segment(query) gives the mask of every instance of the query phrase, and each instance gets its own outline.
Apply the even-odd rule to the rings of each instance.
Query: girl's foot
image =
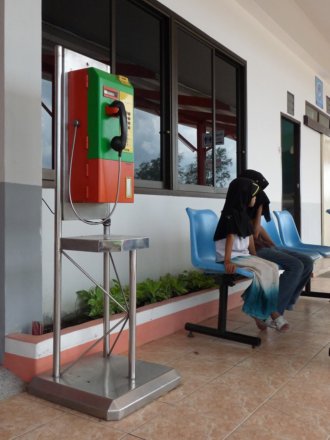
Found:
[[[258,328],[258,329],[263,331],[267,329],[267,325],[266,322],[258,318],[254,317],[254,319]]]
[[[285,332],[289,330],[289,324],[287,320],[281,315],[279,316],[273,320],[274,326],[275,329],[281,332]]]

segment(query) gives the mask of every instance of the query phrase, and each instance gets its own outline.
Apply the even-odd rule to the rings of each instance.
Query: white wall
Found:
[[[162,3],[247,61],[248,125],[248,167],[260,170],[270,182],[267,192],[272,202],[272,209],[281,209],[281,146],[280,116],[281,112],[286,113],[286,102],[287,90],[295,95],[295,119],[301,122],[301,191],[302,213],[302,237],[307,241],[320,242],[321,227],[320,220],[320,135],[303,125],[303,116],[305,112],[305,100],[314,103],[314,77],[319,74],[301,60],[234,0],[206,0],[202,2],[195,0],[161,0]],[[189,230],[185,209],[188,205],[193,208],[210,208],[219,213],[224,200],[180,197],[137,195],[134,205],[120,205],[114,217],[112,229],[113,233],[146,235],[150,237],[150,249],[138,251],[138,280],[148,277],[156,278],[168,272],[177,273],[190,267]],[[43,207],[43,248],[44,266],[43,270],[44,306],[45,314],[51,314],[52,306],[52,215]],[[89,287],[91,283],[77,276],[77,271],[65,264],[63,289],[64,309],[68,310],[73,307],[75,299],[75,291],[84,287]],[[86,255],[81,255],[82,261],[91,268],[92,273],[100,278],[102,265],[100,257],[91,259]],[[77,226],[75,222],[66,222],[63,234],[91,233],[89,227],[81,225]],[[127,255],[120,255],[119,266],[123,275],[123,283],[127,281]],[[44,195],[52,205],[53,194],[51,190],[44,190]],[[330,93],[329,85],[325,84],[325,95]]]
[[[29,42],[41,41],[41,31],[40,14],[34,13],[41,11],[40,0],[26,0],[22,6],[22,0],[1,1],[1,8],[3,25],[0,48],[0,59],[5,61],[0,68],[0,163],[0,182],[7,182],[20,184],[41,186],[42,172],[41,137],[41,97],[40,78],[33,74],[27,75],[24,71],[32,66],[35,71],[41,72],[41,47]]]
[[[135,204],[122,204],[118,206],[113,217],[111,229],[111,234],[145,236],[150,237],[150,248],[137,251],[137,280],[141,281],[148,277],[155,279],[167,273],[177,274],[184,270],[192,268],[190,261],[190,249],[188,217],[185,211],[186,206],[196,209],[212,209],[219,214],[223,205],[223,200],[213,199],[141,195],[135,195]],[[53,245],[54,241],[53,234],[54,217],[44,204],[42,217],[43,229],[43,307],[45,315],[52,316],[53,300]],[[76,290],[92,287],[92,283],[85,277],[68,261],[63,256],[63,285],[62,289],[63,311],[70,311],[75,310]],[[102,283],[102,255],[86,253],[71,252],[70,255],[74,257],[78,263],[88,270],[92,276]],[[75,221],[64,221],[63,226],[63,236],[97,234],[102,232],[102,227],[89,226]],[[128,252],[124,252],[113,255],[121,281],[124,285],[128,283]],[[43,190],[43,196],[53,209],[54,203],[54,190]],[[112,270],[111,279],[115,277]]]

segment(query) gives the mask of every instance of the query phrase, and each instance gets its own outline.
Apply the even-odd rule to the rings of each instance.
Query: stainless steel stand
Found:
[[[165,366],[136,360],[136,250],[149,247],[148,237],[124,236],[110,236],[109,224],[104,223],[104,234],[78,237],[62,237],[62,210],[63,198],[62,187],[63,183],[62,152],[65,153],[65,119],[62,114],[64,108],[62,97],[64,93],[65,75],[63,52],[61,47],[57,47],[56,56],[56,104],[57,112],[55,124],[56,156],[55,224],[54,302],[54,333],[53,356],[53,372],[33,378],[28,387],[29,393],[106,420],[118,420],[150,402],[154,399],[174,388],[180,383],[180,375],[174,370]],[[62,256],[64,256],[95,284],[102,289],[104,294],[103,343],[103,354],[84,357],[86,352],[72,364],[61,370],[61,310]],[[115,356],[111,354],[118,337],[110,348],[110,322],[109,301],[117,301],[109,295],[110,279],[110,263],[113,252],[122,252],[129,251],[129,279],[130,291],[129,304],[126,308],[121,306],[127,317],[123,318],[119,337],[127,321],[129,322],[129,337],[128,358],[124,356]],[[93,277],[78,264],[70,254],[71,251],[103,253],[103,287]],[[89,349],[99,342],[97,340]]]

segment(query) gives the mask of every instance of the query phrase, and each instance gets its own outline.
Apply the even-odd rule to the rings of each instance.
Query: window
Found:
[[[237,176],[238,123],[238,97],[237,88],[238,80],[237,67],[225,57],[219,54],[206,43],[199,40],[185,30],[179,28],[178,33],[178,97],[177,101],[178,113],[178,183],[183,184],[197,185],[211,187],[215,190],[228,187],[229,182]]]
[[[182,184],[213,185],[212,146],[212,100],[211,49],[179,28],[178,35],[178,99],[177,103],[178,113],[178,182]]]
[[[162,122],[165,118],[165,106],[163,102],[162,89],[167,74],[162,69],[163,64],[162,59],[166,51],[166,46],[162,36],[163,29],[166,29],[166,20],[161,16],[143,8],[127,0],[121,0],[117,2],[116,15],[116,72],[128,77],[134,87],[134,144],[135,166],[135,178],[139,180],[160,182],[164,181],[163,164],[163,151]]]
[[[220,188],[228,187],[229,182],[237,176],[238,167],[237,160],[237,154],[238,144],[240,141],[239,137],[238,116],[239,109],[237,87],[238,78],[237,67],[220,56],[215,56],[215,94],[216,102],[215,106],[216,112],[215,160],[215,187]]]
[[[322,134],[327,134],[325,135],[330,136],[330,116],[324,113],[310,103],[306,102],[305,107],[304,124],[310,128]]]
[[[245,152],[245,102],[246,96],[245,73],[246,63],[235,55],[154,0],[56,0],[42,0],[43,32],[43,55],[42,116],[44,149],[43,166],[49,169],[53,168],[53,138],[52,134],[54,107],[53,96],[54,46],[58,44],[110,65],[112,72],[127,76],[134,87],[134,143],[136,192],[167,194],[184,194],[218,196],[224,192],[230,181],[244,168]]]

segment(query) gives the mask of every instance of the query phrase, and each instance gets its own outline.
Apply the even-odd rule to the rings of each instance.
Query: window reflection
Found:
[[[178,73],[179,77],[178,94],[178,183],[211,186],[219,188],[227,187],[229,183],[237,174],[237,144],[238,140],[237,107],[237,76],[236,67],[220,56],[214,55],[208,46],[182,30],[178,30]],[[212,59],[214,59],[214,89],[212,85]],[[216,128],[215,137],[213,133],[213,123]],[[215,114],[213,114],[213,102],[215,102]]]
[[[139,179],[157,181],[161,180],[161,167],[159,149],[155,149],[155,146],[159,145],[160,121],[160,117],[151,113],[135,108],[134,111],[134,143],[140,147],[135,149],[135,177]]]
[[[215,185],[220,188],[228,186],[229,182],[235,178],[237,174],[237,94],[236,95],[237,79],[236,68],[228,62],[216,55],[215,60],[215,86],[216,108],[216,147],[215,151],[216,173]]]
[[[128,77],[134,88],[134,144],[135,166],[135,177],[144,180],[163,181],[162,170],[162,158],[160,126],[161,114],[161,81],[163,80],[161,72],[161,20],[126,0],[117,1],[117,59],[116,72]]]
[[[197,166],[196,168],[197,156],[196,154],[197,150],[197,131],[195,127],[191,127],[187,125],[179,124],[178,129],[178,169],[179,179],[180,183],[193,184],[197,184]]]
[[[178,34],[178,75],[179,79],[178,88],[178,182],[184,184],[213,185],[213,176],[212,109],[212,102],[211,87],[212,83],[211,68],[211,49],[183,31],[179,29]]]
[[[42,164],[43,168],[51,169],[53,168],[52,151],[52,114],[53,110],[52,105],[52,83],[50,80],[42,79],[42,139],[43,151]]]

